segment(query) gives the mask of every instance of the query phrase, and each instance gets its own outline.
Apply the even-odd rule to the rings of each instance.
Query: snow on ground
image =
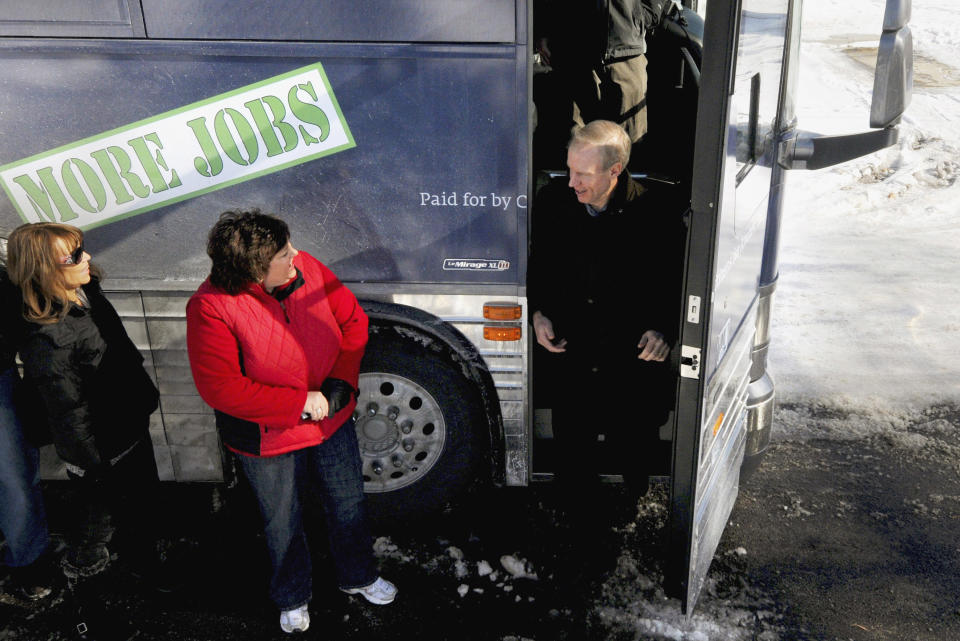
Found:
[[[960,401],[960,373],[955,356],[960,352],[960,307],[954,302],[960,291],[954,265],[960,242],[960,183],[956,181],[960,168],[960,73],[953,67],[960,51],[960,17],[949,0],[914,3],[911,24],[914,40],[916,82],[898,146],[830,169],[790,173],[780,252],[780,277],[774,301],[770,369],[777,384],[780,410],[774,438],[801,436],[810,427],[804,412],[795,410],[796,405],[834,408],[863,417],[859,420],[846,420],[836,435],[854,435],[901,424],[919,409],[936,403]],[[843,51],[875,45],[884,10],[883,0],[825,0],[808,4],[804,17],[798,115],[800,129],[829,135],[867,130],[872,70]]]

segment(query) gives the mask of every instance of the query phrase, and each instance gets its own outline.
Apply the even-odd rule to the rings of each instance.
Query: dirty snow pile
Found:
[[[643,641],[786,641],[787,626],[781,609],[773,599],[743,579],[748,551],[741,547],[723,553],[715,559],[694,614],[689,617],[681,613],[679,601],[664,595],[662,570],[652,551],[651,541],[660,540],[666,535],[667,521],[668,485],[656,482],[648,495],[638,502],[634,518],[618,528],[612,528],[619,551],[615,566],[593,595],[587,609],[591,638],[622,638]],[[427,571],[439,584],[465,602],[482,598],[485,603],[533,604],[539,599],[557,597],[538,589],[540,581],[551,583],[555,577],[551,572],[540,578],[537,567],[526,557],[536,553],[531,550],[520,550],[494,558],[485,558],[464,550],[476,548],[473,541],[452,541],[438,538],[425,546],[404,546],[387,537],[379,537],[373,545],[379,559],[403,565],[415,565]],[[571,616],[571,610],[551,601],[541,606],[550,609],[550,616],[561,618]],[[549,637],[520,637],[505,634],[499,641],[548,641]]]
[[[921,409],[941,403],[960,404],[960,304],[960,279],[955,270],[960,247],[960,71],[954,67],[960,53],[960,17],[952,0],[914,2],[911,26],[914,35],[915,81],[912,101],[903,120],[901,141],[893,148],[828,169],[790,172],[781,240],[778,288],[774,298],[770,370],[777,385],[779,410],[773,438],[801,437],[810,424],[804,408],[843,410],[843,433],[854,437],[880,430],[898,429]],[[879,0],[820,0],[805,7],[798,107],[799,129],[824,134],[844,134],[867,130],[873,70],[850,52],[875,45],[885,3]]]
[[[715,558],[693,614],[688,617],[681,612],[679,600],[666,597],[663,587],[663,575],[634,553],[640,546],[632,544],[628,531],[615,570],[603,584],[594,609],[599,624],[611,638],[633,638],[637,640],[700,641],[781,641],[786,628],[783,624],[783,616],[772,599],[746,583],[743,577],[743,561],[748,552],[741,547]],[[668,494],[667,485],[654,486],[649,495],[639,502],[636,519],[627,528],[659,537],[665,536]]]
[[[538,576],[530,562],[523,558],[512,554],[500,555],[496,568],[488,559],[473,560],[468,558],[459,546],[451,544],[447,544],[442,555],[433,554],[427,558],[418,558],[413,553],[404,551],[388,537],[379,537],[374,543],[374,552],[379,559],[389,558],[404,563],[417,563],[429,569],[452,574],[459,583],[456,589],[461,599],[471,594],[483,595],[487,590],[494,590],[507,594],[513,593],[518,580],[538,581]],[[512,596],[514,601],[533,600],[531,596],[519,592]]]

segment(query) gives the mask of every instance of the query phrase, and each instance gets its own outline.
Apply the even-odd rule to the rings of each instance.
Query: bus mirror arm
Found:
[[[833,136],[820,136],[808,134],[796,135],[781,142],[777,161],[784,169],[818,169],[831,166],[866,155],[895,144],[899,138],[898,124],[911,99],[913,83],[913,56],[912,35],[908,25],[912,10],[912,0],[886,0],[883,29],[879,43],[870,114],[870,126],[875,130],[857,134]]]
[[[784,141],[780,145],[778,162],[784,169],[802,169],[813,170],[831,166],[866,155],[895,144],[899,138],[899,129],[895,126],[890,126],[883,129],[856,134],[832,136],[798,135]]]

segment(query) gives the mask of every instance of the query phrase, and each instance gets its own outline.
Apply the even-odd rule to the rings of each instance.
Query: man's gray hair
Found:
[[[568,145],[568,149],[587,147],[599,147],[604,170],[611,167],[616,163],[620,161],[622,168],[626,168],[630,156],[631,146],[631,141],[628,135],[622,127],[611,121],[603,120],[594,120],[585,125],[574,128]]]

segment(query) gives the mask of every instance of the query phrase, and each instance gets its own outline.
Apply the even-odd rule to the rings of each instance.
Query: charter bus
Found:
[[[530,224],[541,173],[533,171],[533,75],[541,73],[531,41],[534,8],[529,0],[304,0],[270,5],[247,0],[52,0],[43,3],[0,0],[0,236],[24,221],[57,221],[88,229],[86,246],[106,273],[105,285],[161,392],[160,407],[151,418],[151,434],[162,479],[181,482],[224,482],[235,474],[216,434],[213,412],[198,396],[191,377],[185,342],[185,302],[209,271],[205,235],[221,211],[257,207],[287,220],[295,245],[326,262],[360,299],[372,322],[361,376],[357,428],[372,511],[400,516],[437,510],[476,482],[521,487],[549,474],[550,408],[537,406],[526,276]],[[882,26],[869,131],[829,139],[798,133],[795,114],[802,0],[648,0],[657,20],[648,30],[650,132],[645,143],[650,164],[639,178],[671,184],[688,231],[682,291],[677,292],[677,407],[661,430],[671,482],[671,530],[666,587],[691,612],[745,472],[758,462],[770,437],[774,390],[766,365],[785,177],[790,170],[823,167],[894,144],[911,85],[910,0],[888,0]],[[49,447],[42,458],[45,478],[62,478],[63,467]]]

